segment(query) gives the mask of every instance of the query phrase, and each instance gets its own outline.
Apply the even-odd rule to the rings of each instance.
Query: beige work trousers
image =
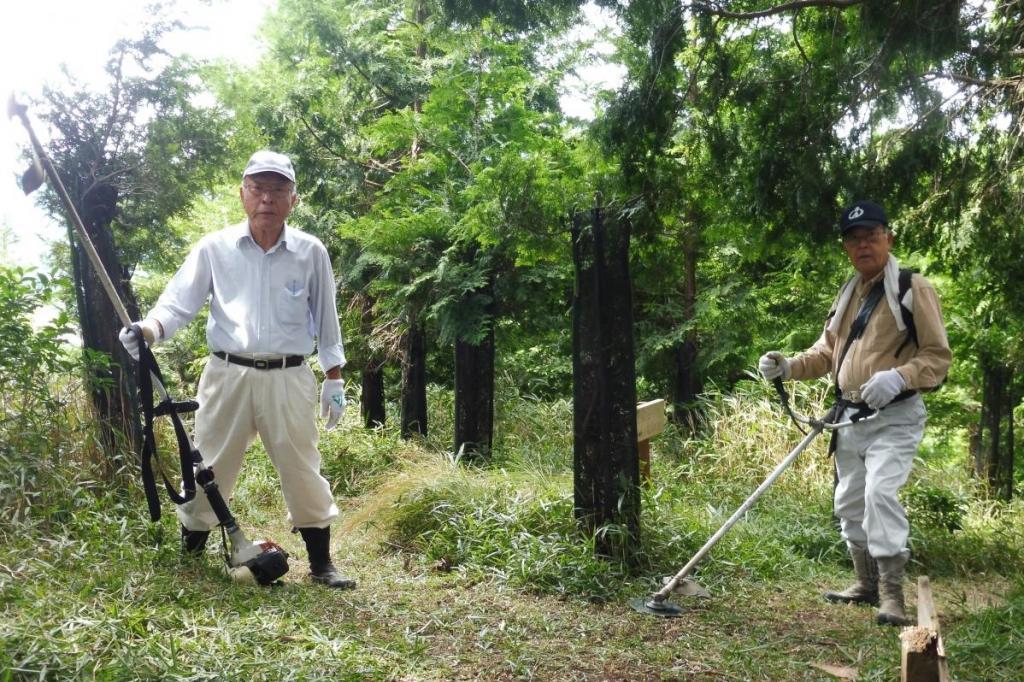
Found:
[[[838,478],[834,500],[836,516],[840,519],[843,538],[850,544],[867,547],[872,557],[883,558],[910,554],[906,545],[909,533],[909,523],[897,494],[908,477],[924,432],[926,412],[922,397],[918,394],[903,401],[886,406],[874,420],[860,422],[839,431],[835,456]],[[847,409],[843,418],[848,419],[853,410]]]
[[[197,398],[199,405],[195,420],[195,443],[208,467],[214,470],[215,480],[224,499],[229,500],[237,480],[246,450],[259,434],[267,453],[279,475],[290,524],[296,527],[326,527],[339,515],[329,484],[320,473],[321,456],[317,448],[319,436],[316,420],[317,396],[316,380],[310,367],[304,363],[290,368],[263,370],[241,366],[211,356],[200,380]],[[178,519],[189,530],[208,530],[219,524],[201,487],[192,501],[177,508]]]

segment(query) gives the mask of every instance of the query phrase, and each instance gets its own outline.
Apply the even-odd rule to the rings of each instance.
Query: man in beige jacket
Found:
[[[835,510],[854,565],[857,581],[844,591],[824,594],[830,602],[878,604],[877,622],[896,625],[907,624],[902,583],[909,552],[906,546],[910,527],[897,493],[907,479],[924,431],[926,412],[920,393],[940,386],[952,360],[937,294],[926,278],[913,273],[909,289],[900,301],[900,268],[890,251],[895,240],[883,208],[872,201],[859,201],[844,211],[839,221],[843,246],[857,274],[839,292],[820,337],[810,349],[790,359],[773,350],[760,358],[759,371],[768,379],[815,379],[831,373],[838,389],[842,412],[836,417],[842,420],[866,407],[879,412],[876,419],[858,422],[836,434],[835,457],[838,481],[835,491]],[[850,330],[876,285],[875,304],[859,337]],[[912,311],[911,325],[900,306]]]

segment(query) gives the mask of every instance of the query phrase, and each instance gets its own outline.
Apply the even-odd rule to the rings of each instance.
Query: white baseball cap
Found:
[[[243,173],[243,179],[248,176],[265,172],[272,172],[283,176],[295,184],[295,175],[292,163],[289,157],[283,154],[267,150],[261,150],[254,153],[250,158]]]

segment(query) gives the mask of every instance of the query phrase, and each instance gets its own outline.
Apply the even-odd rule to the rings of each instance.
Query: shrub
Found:
[[[34,327],[33,320],[54,298],[59,281],[18,268],[0,266],[0,426],[0,499],[5,521],[44,520],[65,506],[72,481],[89,476],[79,469],[88,459],[90,426],[82,417],[80,387],[73,379],[81,360],[69,351],[61,337],[70,332],[67,314],[59,311],[50,322]]]

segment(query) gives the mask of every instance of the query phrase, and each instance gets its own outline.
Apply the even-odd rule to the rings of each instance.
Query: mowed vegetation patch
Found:
[[[356,462],[367,463],[355,486],[360,495],[340,498],[344,513],[334,532],[339,563],[361,581],[355,593],[334,593],[308,584],[303,544],[287,525],[282,502],[270,494],[276,478],[258,444],[251,452],[232,507],[251,533],[279,541],[293,556],[282,587],[263,589],[235,585],[223,575],[217,538],[198,562],[178,557],[176,520],[169,514],[157,525],[147,524],[140,495],[126,501],[82,480],[47,524],[5,525],[1,553],[3,669],[16,677],[130,679],[407,679],[823,679],[816,663],[856,668],[863,679],[893,679],[899,671],[897,630],[875,626],[872,609],[826,605],[819,593],[850,578],[829,513],[828,459],[810,452],[716,548],[695,576],[714,596],[704,601],[676,600],[687,609],[680,619],[659,619],[635,613],[626,602],[656,589],[661,576],[675,572],[745,497],[752,482],[784,454],[791,434],[767,393],[758,389],[736,400],[708,400],[708,436],[698,439],[673,432],[654,442],[654,480],[644,499],[644,552],[635,565],[593,556],[593,540],[578,533],[573,517],[567,453],[543,452],[543,442],[519,437],[495,465],[475,467],[436,449],[403,442],[385,429],[369,435],[352,423],[325,440],[325,471],[344,472]],[[994,510],[978,501],[964,500],[963,530],[929,525],[914,556],[929,557],[939,537],[945,561],[935,567],[919,557],[913,571],[931,573],[954,673],[963,679],[1012,679],[1023,664],[1021,638],[1024,595],[1018,571],[975,573],[974,552],[1021,558],[1020,535],[982,532]],[[525,402],[520,407],[539,428],[565,429],[563,405]],[[761,436],[738,440],[726,432],[742,423],[762,425]],[[1008,528],[1017,528],[1012,505],[999,514]],[[551,449],[563,449],[565,440],[553,437]],[[353,478],[334,478],[334,485],[351,485]]]

